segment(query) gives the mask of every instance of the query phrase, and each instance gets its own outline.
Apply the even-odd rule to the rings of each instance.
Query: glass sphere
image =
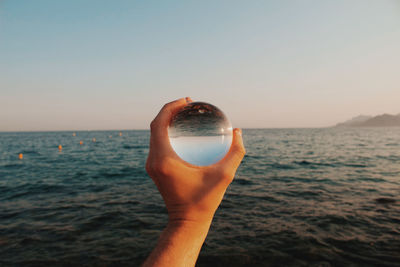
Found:
[[[223,158],[229,150],[232,142],[232,126],[228,119],[222,111],[216,107],[210,104],[202,102],[191,102],[183,108],[172,118],[168,131],[170,143],[172,147],[179,157],[185,161],[194,165],[201,166],[205,166],[213,164],[217,162]]]

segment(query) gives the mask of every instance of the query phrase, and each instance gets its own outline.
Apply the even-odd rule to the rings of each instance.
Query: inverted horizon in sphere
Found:
[[[172,119],[168,130],[171,146],[182,159],[194,165],[203,166],[214,164],[223,158],[229,150],[232,142],[232,126],[228,119],[220,109],[213,105],[203,102],[192,102],[179,111]]]

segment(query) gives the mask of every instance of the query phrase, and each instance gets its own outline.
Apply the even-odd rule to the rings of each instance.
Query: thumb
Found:
[[[244,146],[242,137],[242,133],[241,129],[237,128],[236,127],[233,131],[233,137],[232,144],[229,151],[225,157],[224,157],[220,163],[221,167],[227,170],[233,170],[233,174],[239,166],[246,152]]]

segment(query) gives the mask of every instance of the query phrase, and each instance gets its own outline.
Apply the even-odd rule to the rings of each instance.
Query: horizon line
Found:
[[[135,129],[100,129],[80,130],[16,130],[4,131],[0,130],[0,133],[6,133],[33,132],[73,132],[85,132],[98,131],[96,132],[107,131],[150,131],[150,128],[139,128]],[[316,129],[329,128],[333,128],[336,126],[324,126],[320,127],[247,127],[243,128],[239,127],[235,127],[235,128],[239,128],[245,130],[255,130],[260,129],[258,130],[267,129]]]

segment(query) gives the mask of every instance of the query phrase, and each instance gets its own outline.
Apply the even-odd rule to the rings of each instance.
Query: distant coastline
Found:
[[[400,127],[400,114],[395,115],[387,114],[381,114],[383,115],[371,116],[361,115],[344,122],[336,124],[335,127]]]
[[[346,121],[335,124],[337,125],[325,126],[321,126],[309,127],[305,126],[301,127],[239,127],[245,130],[257,130],[272,129],[276,130],[283,129],[311,129],[334,128],[340,128],[363,127],[400,127],[400,114],[395,115],[387,114],[381,114],[383,115],[372,116],[364,115],[360,115]],[[72,129],[51,130],[47,129],[41,130],[0,130],[0,133],[35,133],[48,132],[46,133],[55,132],[96,132],[106,132],[141,131],[149,131],[149,128],[138,128],[128,129],[89,129],[85,130],[81,129]]]

